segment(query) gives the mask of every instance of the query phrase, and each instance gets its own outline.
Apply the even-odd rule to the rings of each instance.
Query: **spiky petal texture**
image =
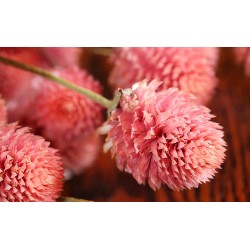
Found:
[[[43,51],[45,57],[51,62],[55,65],[61,67],[66,67],[79,66],[81,53],[82,49],[77,47],[45,47],[40,49]]]
[[[170,88],[167,90],[158,91],[161,87],[159,82],[153,81],[148,84],[146,82],[133,85],[132,93],[124,92],[120,101],[120,106],[113,111],[108,121],[102,128],[103,133],[108,132],[107,141],[105,145],[105,150],[111,148],[112,152],[116,157],[117,167],[122,170],[132,174],[139,184],[145,184],[147,180],[152,189],[157,190],[164,182],[170,189],[179,190],[187,188],[197,187],[200,183],[209,181],[220,167],[225,157],[225,143],[223,139],[223,133],[220,125],[209,120],[213,117],[209,109],[199,104],[197,100],[193,95],[187,94],[175,88]]]
[[[250,75],[250,48],[248,47],[238,47],[234,48],[234,49],[236,60],[238,63],[243,65],[244,69],[245,70],[247,75]]]
[[[63,170],[60,158],[57,155],[57,150],[49,147],[49,143],[42,138],[41,137],[30,134],[28,128],[20,128],[14,124],[10,124],[8,125],[2,125],[0,129],[0,201],[54,201],[59,197],[63,184]]]
[[[217,81],[215,74],[215,68],[218,57],[218,48],[171,48],[155,47],[146,48],[140,47],[142,48],[126,48],[116,49],[111,57],[111,61],[115,63],[109,79],[110,84],[114,86],[114,87],[127,88],[131,87],[135,82],[144,80],[145,79],[150,81],[155,79],[163,81],[162,88],[176,87],[183,91],[192,93],[197,96],[202,103],[207,103],[213,94]]]
[[[37,89],[36,99],[30,108],[30,112],[28,112],[24,124],[30,126],[38,133],[48,140],[52,142],[53,147],[60,149],[61,152],[67,152],[63,155],[64,159],[64,162],[72,162],[72,150],[74,149],[75,157],[82,155],[83,146],[79,146],[79,138],[84,143],[88,144],[89,137],[102,122],[103,120],[102,112],[103,108],[88,98],[78,93],[41,77],[37,77],[33,83],[33,88]],[[73,68],[63,69],[51,71],[54,74],[70,81],[78,85],[91,90],[97,93],[101,93],[101,87],[98,81],[94,80],[92,76],[85,71],[75,67]],[[73,161],[79,163],[73,167],[76,168],[81,168],[89,164],[85,163],[90,162],[88,157],[86,157],[86,162],[84,157],[79,157],[78,161]],[[98,143],[96,143],[96,150],[98,150]],[[69,168],[74,164],[68,164]],[[94,150],[92,150],[93,155],[95,155]],[[95,144],[93,140],[91,144]]]
[[[1,98],[1,95],[0,97],[0,124],[6,123],[7,121],[7,114],[5,101]]]

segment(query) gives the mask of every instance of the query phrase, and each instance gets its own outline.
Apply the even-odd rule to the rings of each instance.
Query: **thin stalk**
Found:
[[[111,101],[100,95],[88,89],[81,87],[80,87],[73,83],[62,78],[58,77],[47,71],[38,67],[37,67],[27,64],[22,63],[2,56],[0,56],[0,62],[17,68],[37,74],[55,82],[61,85],[79,93],[87,97],[101,105],[105,107],[105,108],[109,108],[111,104]]]
[[[59,202],[92,202],[89,200],[82,199],[71,197],[62,197],[57,200]]]

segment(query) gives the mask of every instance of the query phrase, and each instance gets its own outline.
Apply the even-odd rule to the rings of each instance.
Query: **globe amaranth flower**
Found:
[[[163,82],[161,88],[165,89],[171,87],[176,87],[183,91],[192,93],[203,103],[207,103],[211,97],[217,84],[217,79],[215,75],[215,68],[218,57],[218,48],[177,48],[151,47],[149,48],[141,47],[139,48],[124,48],[116,49],[111,57],[111,60],[114,65],[109,80],[110,84],[117,88],[130,88],[133,83],[144,80],[145,79],[149,81],[156,79]]]
[[[161,83],[153,81],[149,83],[145,82],[134,84],[131,90],[123,91],[119,105],[111,114],[109,119],[101,129],[101,133],[107,133],[107,140],[104,147],[106,151],[111,148],[112,154],[116,157],[117,167],[121,170],[132,174],[139,184],[145,184],[147,181],[151,188],[155,190],[160,188],[163,182],[170,188],[176,190],[181,190],[187,188],[197,187],[200,183],[209,181],[220,167],[223,162],[225,155],[225,143],[220,125],[210,120],[213,116],[209,109],[199,104],[197,100],[193,95],[180,91],[176,88],[170,88],[166,90],[161,90]]]
[[[29,133],[29,128],[21,128],[14,124],[10,124],[8,125],[1,125],[0,130],[0,201],[55,201],[59,196],[61,192],[63,184],[63,170],[61,161],[57,154],[57,150],[49,147],[49,143],[42,138]]]
[[[242,64],[247,75],[250,75],[250,48],[248,47],[237,47],[233,49],[235,50],[234,51],[237,63]]]
[[[87,156],[90,147],[94,157],[95,153],[93,149],[98,150],[98,139],[90,139],[92,136],[96,128],[102,123],[103,119],[102,112],[103,108],[88,98],[74,91],[59,85],[51,81],[41,77],[36,77],[33,82],[33,89],[36,89],[37,93],[35,98],[24,120],[24,124],[33,128],[35,132],[44,137],[51,142],[53,147],[59,149],[62,154],[64,162],[67,163],[67,167],[73,170],[73,171],[88,165],[90,157],[94,160],[94,158]],[[98,81],[94,80],[87,72],[76,67],[71,68],[61,69],[50,71],[54,74],[78,85],[79,86],[89,89],[97,93],[101,93],[101,87]],[[79,158],[73,160],[72,154]],[[87,144],[82,147],[81,143]],[[83,152],[84,147],[86,150]]]
[[[0,97],[0,124],[6,123],[7,121],[7,114],[5,101],[1,98],[1,95]]]

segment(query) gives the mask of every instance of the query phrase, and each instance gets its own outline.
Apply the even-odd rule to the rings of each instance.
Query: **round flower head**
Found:
[[[67,67],[78,66],[80,62],[81,50],[81,48],[75,47],[43,47],[45,48],[41,48],[41,50],[46,58],[55,65],[61,67]]]
[[[202,104],[208,102],[212,95],[217,82],[215,74],[215,68],[218,57],[218,48],[165,48],[161,47],[155,48],[151,47],[149,48],[123,48],[115,50],[110,60],[114,63],[114,67],[109,78],[109,82],[115,87],[126,88],[130,88],[134,82],[145,80],[143,79],[150,81],[156,79],[163,82],[161,88],[165,89],[171,87],[176,87],[183,91],[193,93],[200,101]]]
[[[110,118],[102,128],[102,133],[108,132],[107,141],[104,147],[106,150],[112,148],[112,154],[116,156],[117,167],[120,169],[132,174],[139,184],[145,184],[147,180],[152,189],[157,190],[164,182],[170,189],[179,190],[187,188],[197,187],[200,183],[209,181],[220,167],[224,159],[225,144],[221,127],[216,123],[209,120],[213,117],[210,113],[209,109],[199,104],[197,100],[194,96],[181,91],[176,88],[158,91],[161,87],[161,83],[153,81],[148,84],[145,82],[133,85],[133,90],[123,91],[119,105],[115,110],[111,112]]]
[[[63,170],[60,158],[56,155],[57,150],[49,147],[49,143],[42,138],[41,137],[30,134],[28,128],[20,128],[14,124],[10,124],[8,125],[2,125],[0,129],[0,201],[54,201],[59,197],[63,184]]]
[[[6,123],[7,121],[7,114],[5,102],[1,97],[0,95],[0,124]]]
[[[250,48],[248,47],[236,47],[238,48],[234,48],[234,49],[236,60],[239,64],[242,64],[245,70],[247,75],[250,75]]]
[[[39,134],[52,142],[53,147],[58,148],[62,152],[72,151],[74,147],[76,156],[82,148],[75,147],[75,143],[81,138],[86,143],[90,135],[102,122],[102,107],[86,97],[74,91],[59,85],[44,78],[38,77],[33,82],[33,88],[37,89],[37,92],[35,100],[25,118],[24,124],[30,126]],[[99,93],[101,92],[100,84],[90,76],[87,72],[75,67],[71,68],[51,71],[52,73],[70,81],[78,85]],[[84,161],[81,157],[82,165],[85,165]],[[69,159],[65,159],[64,162],[72,161]],[[63,157],[67,157],[68,154],[63,154]]]

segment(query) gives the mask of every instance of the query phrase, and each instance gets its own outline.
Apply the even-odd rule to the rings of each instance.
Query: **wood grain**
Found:
[[[64,196],[68,196],[90,200],[99,201],[157,201],[159,202],[172,201],[250,201],[250,78],[245,76],[243,68],[235,63],[231,48],[220,48],[220,58],[217,71],[219,82],[217,90],[212,101],[210,102],[209,107],[216,116],[214,121],[218,122],[224,127],[225,137],[227,144],[226,160],[222,167],[211,182],[200,185],[200,188],[176,192],[164,187],[154,193],[148,186],[141,186],[128,174],[120,172],[116,167],[114,160],[112,160],[110,154],[104,154],[100,152],[100,155],[92,167],[82,174],[65,183],[65,189]],[[107,86],[107,78],[110,70],[110,66],[107,62],[107,57],[101,55],[97,55],[87,51],[84,65],[104,86],[104,91],[106,96],[111,97],[112,93]]]

